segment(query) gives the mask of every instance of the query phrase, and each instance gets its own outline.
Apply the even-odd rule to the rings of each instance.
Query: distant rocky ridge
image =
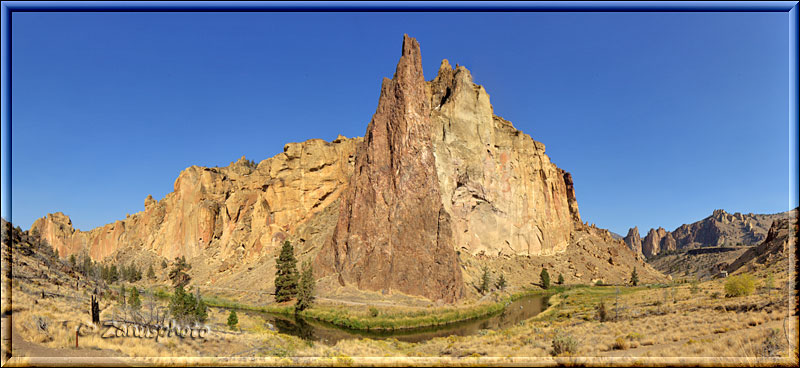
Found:
[[[751,248],[728,265],[726,269],[729,273],[733,273],[747,265],[755,266],[758,265],[765,265],[788,259],[787,256],[794,256],[797,242],[798,226],[798,219],[795,212],[795,216],[792,218],[782,218],[774,220],[764,241],[757,246]],[[791,265],[796,267],[796,263],[792,260]]]
[[[300,260],[314,260],[316,276],[366,290],[403,293],[451,302],[464,295],[463,268],[456,254],[467,254],[474,257],[543,257],[563,254],[572,245],[577,279],[603,277],[604,271],[618,279],[632,267],[636,256],[609,233],[581,223],[572,176],[549,161],[544,146],[494,114],[485,89],[473,83],[468,69],[442,61],[438,76],[428,83],[423,79],[419,43],[405,35],[401,55],[394,77],[383,81],[378,106],[364,138],[338,138],[332,142],[316,139],[285,145],[284,152],[257,164],[243,158],[223,168],[189,167],[178,175],[173,191],[160,200],[146,197],[143,211],[91,231],[76,231],[67,216],[58,212],[37,220],[29,230],[54,246],[62,257],[85,251],[94,259],[132,257],[139,253],[171,259],[183,255],[198,266],[192,268],[194,284],[270,289],[262,276],[274,274],[274,252],[285,239],[294,242]],[[597,260],[602,255],[603,265],[580,270],[590,257]],[[651,268],[642,268],[643,276],[655,280],[664,277]]]
[[[662,253],[685,249],[701,247],[736,246],[755,245],[765,240],[769,229],[774,220],[796,217],[795,210],[774,214],[744,214],[738,213],[730,214],[721,209],[717,209],[709,217],[691,224],[685,224],[670,232],[660,227],[649,231],[643,240],[639,240],[638,228],[632,228],[625,238],[625,243],[632,249],[636,251],[641,241],[641,251],[644,257],[651,258]]]

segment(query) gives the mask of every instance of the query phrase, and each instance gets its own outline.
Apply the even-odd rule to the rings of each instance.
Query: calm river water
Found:
[[[382,339],[391,338],[408,342],[418,342],[437,337],[444,337],[452,335],[471,335],[476,334],[481,330],[496,330],[512,326],[542,312],[548,307],[549,296],[542,296],[536,295],[522,298],[511,303],[501,313],[476,319],[439,326],[410,329],[383,331],[370,331],[349,329],[324,322],[297,317],[250,311],[241,311],[251,316],[259,316],[264,319],[264,323],[270,323],[278,332],[328,344],[334,344],[341,339],[364,338]]]

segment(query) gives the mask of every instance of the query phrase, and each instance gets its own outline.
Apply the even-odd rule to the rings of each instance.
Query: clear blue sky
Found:
[[[143,210],[146,195],[160,199],[170,192],[180,171],[191,165],[225,166],[243,155],[258,162],[281,152],[285,142],[363,135],[376,106],[382,77],[391,77],[400,54],[402,35],[407,33],[420,41],[426,79],[433,79],[443,57],[470,69],[476,82],[489,92],[495,113],[544,144],[553,163],[572,173],[582,219],[623,235],[636,224],[644,234],[650,227],[674,228],[706,217],[717,207],[733,212],[774,213],[796,207],[796,122],[791,122],[791,90],[790,17],[785,13],[166,13],[14,13],[12,27],[13,221],[26,230],[36,218],[58,210],[70,215],[76,227],[86,231]]]

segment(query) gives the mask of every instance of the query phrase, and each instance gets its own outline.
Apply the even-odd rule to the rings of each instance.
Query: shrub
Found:
[[[373,306],[370,306],[369,308],[370,316],[373,317],[377,317],[379,314],[379,310]]]
[[[557,356],[566,353],[571,354],[575,354],[577,351],[578,343],[575,339],[568,335],[560,333],[557,333],[552,341],[552,349],[553,347],[552,355]]]
[[[629,348],[629,344],[627,340],[623,337],[617,337],[612,345],[612,348],[616,350],[626,350]]]
[[[600,304],[598,305],[596,309],[597,313],[597,316],[600,322],[604,322],[609,320],[609,312],[605,304],[604,300],[601,300]]]
[[[564,275],[560,274],[558,276],[557,282],[559,285],[563,285],[565,281],[563,276]]]
[[[696,294],[700,289],[698,284],[698,280],[694,279],[691,283],[690,291],[692,294]]]
[[[726,293],[726,297],[732,297],[745,296],[751,294],[755,289],[755,281],[753,276],[749,274],[745,273],[743,274],[729,277],[724,286]]]
[[[238,318],[236,312],[233,310],[231,310],[228,317],[227,322],[228,327],[233,331],[236,327],[238,323]]]

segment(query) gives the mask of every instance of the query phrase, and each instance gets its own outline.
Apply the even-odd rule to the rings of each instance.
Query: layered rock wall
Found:
[[[256,165],[243,158],[227,167],[219,168],[190,167],[181,172],[174,184],[174,190],[158,202],[149,195],[145,200],[145,209],[122,220],[88,231],[79,231],[73,228],[71,221],[64,213],[50,214],[35,221],[30,230],[58,249],[60,256],[65,257],[86,249],[93,259],[100,260],[125,247],[135,247],[147,250],[168,258],[183,256],[191,258],[210,248],[215,256],[225,258],[232,256],[259,256],[266,248],[278,245],[297,228],[337,199],[350,177],[355,148],[362,138],[348,139],[341,137],[330,143],[317,139],[285,145],[284,152]]]
[[[442,204],[452,220],[454,239],[457,247],[474,255],[551,255],[565,250],[574,226],[581,223],[571,175],[555,166],[546,154],[544,145],[514,128],[511,123],[495,115],[486,90],[481,86],[474,84],[470,72],[462,66],[452,68],[448,61],[444,60],[435,79],[427,84],[430,90],[431,120],[436,166]]]
[[[343,199],[338,222],[331,240],[315,259],[322,274],[335,273],[342,284],[356,284],[359,289],[396,291],[450,301],[460,298],[463,293],[462,275],[454,249],[450,216],[443,208],[439,191],[431,132],[430,103],[422,71],[420,49],[416,40],[405,36],[403,43],[402,54],[393,79],[384,79],[376,113],[368,126],[364,142],[357,150],[355,168],[348,192]]]

